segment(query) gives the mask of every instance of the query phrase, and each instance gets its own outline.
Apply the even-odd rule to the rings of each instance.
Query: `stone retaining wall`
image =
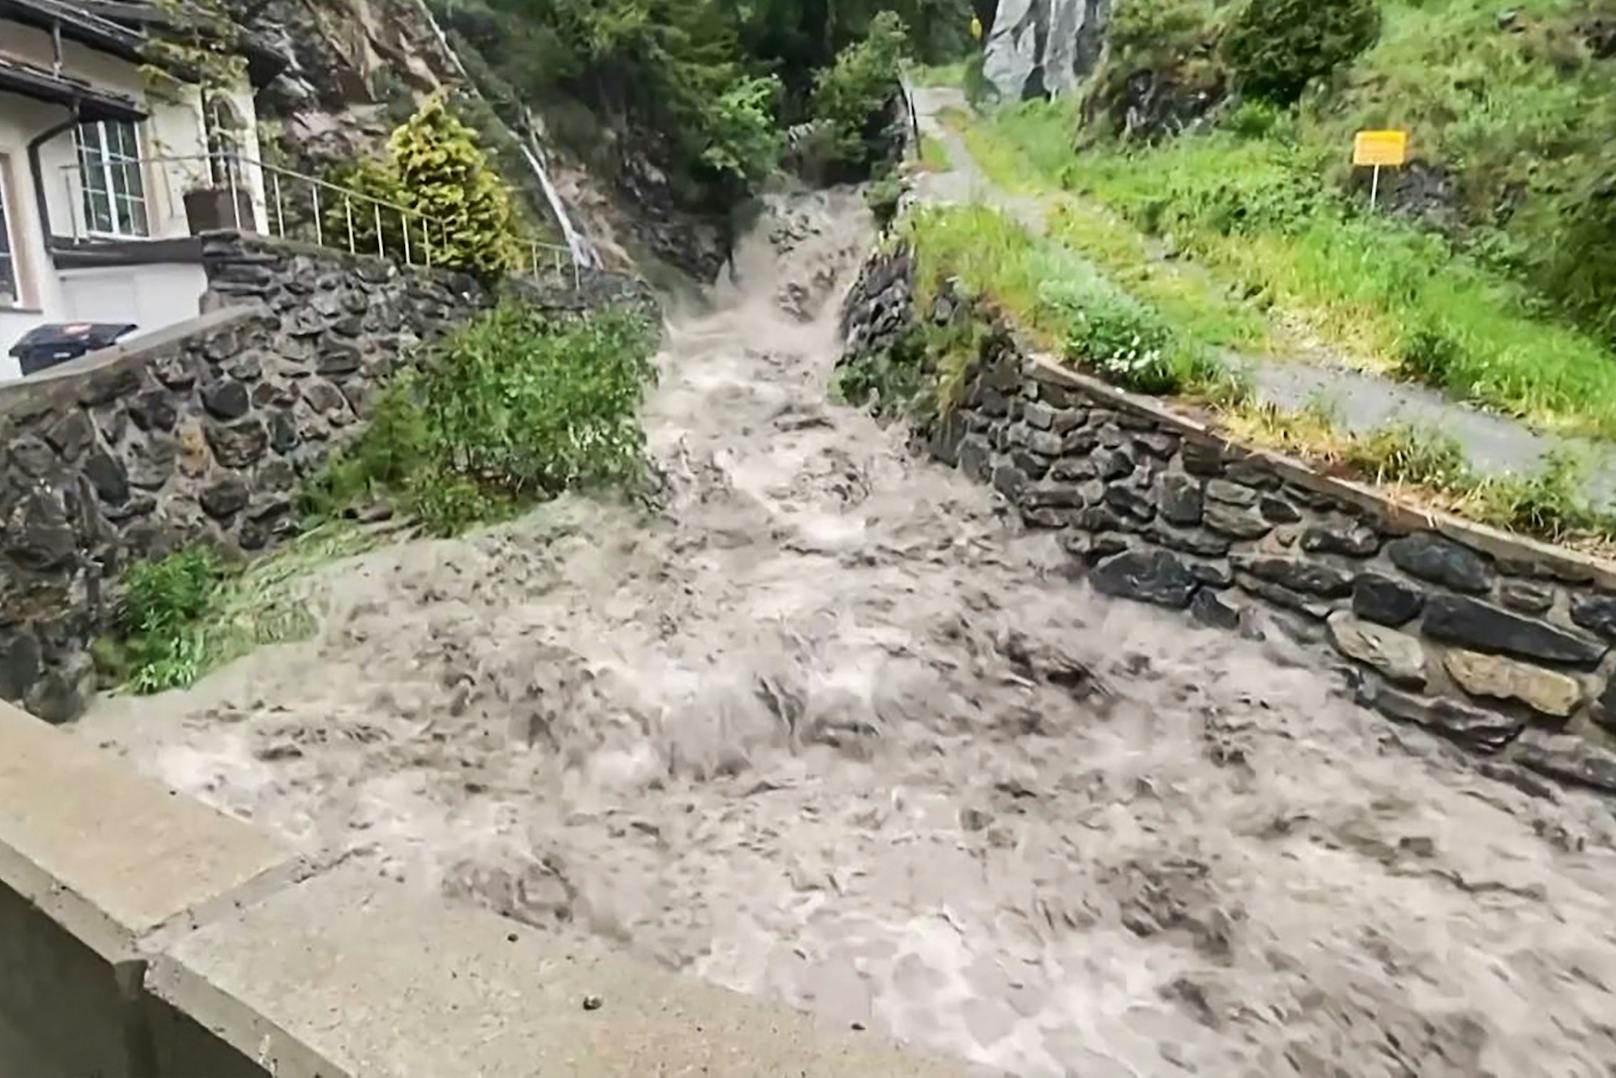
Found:
[[[109,585],[124,564],[200,539],[237,551],[260,551],[295,530],[294,491],[361,422],[379,385],[431,341],[495,300],[474,278],[441,270],[405,269],[379,259],[231,234],[216,234],[204,240],[204,262],[210,284],[200,319],[0,388],[0,444],[6,456],[0,491],[0,695],[53,722],[80,712],[91,673],[86,647],[110,616]],[[552,279],[516,282],[510,287],[523,299],[553,311],[576,311],[615,301],[655,306],[643,284],[618,275],[590,271],[575,282],[570,272]]]
[[[1052,529],[1096,591],[1184,611],[1210,627],[1251,633],[1272,621],[1320,647],[1321,665],[1346,670],[1360,700],[1395,720],[1420,724],[1486,754],[1503,753],[1528,770],[1616,793],[1616,755],[1608,751],[1616,712],[1616,566],[1443,515],[1416,511],[1362,486],[1320,474],[1301,462],[1233,444],[1192,419],[1023,351],[1008,331],[991,336],[963,405],[925,435],[926,450],[1001,492],[1029,527]],[[891,347],[913,325],[911,260],[901,252],[871,260],[849,297],[843,321],[849,358]],[[941,323],[972,314],[945,296],[925,315]]]

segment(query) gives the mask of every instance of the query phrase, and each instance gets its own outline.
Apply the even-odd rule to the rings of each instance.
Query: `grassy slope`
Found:
[[[1317,88],[1294,113],[1246,107],[1225,118],[1222,130],[1147,147],[1100,139],[1077,150],[1078,103],[1013,107],[966,131],[973,153],[999,182],[1024,192],[1067,193],[1067,237],[1208,343],[1286,354],[1296,348],[1281,326],[1318,339],[1356,365],[1409,377],[1549,430],[1616,438],[1616,358],[1601,337],[1553,315],[1532,285],[1548,280],[1567,201],[1593,181],[1616,121],[1616,60],[1594,61],[1578,49],[1572,31],[1585,1],[1541,0],[1519,7],[1520,33],[1499,30],[1496,7],[1471,0],[1429,0],[1421,5],[1387,2],[1381,41],[1327,88]],[[1384,215],[1369,217],[1362,192],[1348,196],[1345,154],[1354,129],[1387,125],[1411,128],[1416,154],[1461,176],[1459,213],[1466,226],[1454,241]],[[1206,275],[1150,265],[1139,235],[1163,239],[1194,258]],[[1280,310],[1280,318],[1254,318],[1232,297]],[[1517,210],[1506,217],[1493,212],[1509,191]]]
[[[1221,349],[1287,355],[1301,336],[1319,336],[1365,366],[1406,373],[1410,358],[1427,360],[1423,373],[1456,393],[1548,428],[1616,437],[1616,365],[1593,337],[1547,318],[1519,282],[1439,238],[1385,217],[1371,219],[1336,190],[1343,178],[1322,146],[1324,119],[1269,111],[1238,117],[1232,129],[1154,147],[1087,146],[1076,151],[1077,105],[1023,105],[986,117],[944,116],[988,175],[1007,190],[1044,199],[1047,235],[1036,237],[998,213],[978,207],[918,212],[907,225],[920,253],[922,282],[944,275],[995,302],[1041,342],[1124,382],[1082,353],[1095,314],[1114,315],[1116,293],[1162,330],[1176,391],[1211,399],[1236,435],[1417,492],[1418,498],[1500,526],[1607,549],[1616,524],[1585,505],[1576,466],[1558,458],[1537,476],[1481,476],[1467,467],[1458,446],[1436,432],[1399,427],[1350,437],[1324,412],[1291,415],[1254,403],[1209,359]],[[1062,303],[1060,292],[1078,293],[1081,303]],[[1342,130],[1371,121],[1353,116]]]

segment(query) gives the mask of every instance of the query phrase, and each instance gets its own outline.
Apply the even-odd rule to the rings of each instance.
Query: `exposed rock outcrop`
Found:
[[[1024,100],[1070,92],[1097,66],[1112,0],[1000,0],[984,56],[984,76],[1004,100]]]

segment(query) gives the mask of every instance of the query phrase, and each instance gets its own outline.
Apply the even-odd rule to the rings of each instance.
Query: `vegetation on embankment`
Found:
[[[640,404],[650,377],[654,335],[640,314],[614,308],[556,321],[512,303],[485,313],[443,341],[419,365],[402,370],[382,395],[366,428],[305,485],[306,532],[251,564],[229,560],[203,543],[128,568],[119,582],[122,596],[113,632],[94,649],[103,678],[139,693],[181,687],[260,645],[303,638],[316,624],[293,584],[324,562],[362,551],[379,540],[376,531],[353,526],[346,516],[381,503],[396,520],[395,531],[413,527],[444,537],[476,525],[505,519],[565,491],[632,490],[645,474]]]
[[[1175,311],[1178,324],[1208,345],[1280,351],[1299,325],[1349,361],[1423,383],[1551,430],[1616,439],[1616,356],[1589,331],[1558,321],[1533,300],[1526,286],[1458,248],[1454,242],[1401,219],[1369,215],[1365,206],[1331,187],[1327,154],[1297,136],[1297,117],[1252,104],[1228,117],[1225,128],[1150,145],[1100,140],[1077,151],[1072,144],[1079,104],[1025,104],[962,126],[969,146],[987,173],[1010,189],[1050,196],[1057,207],[1054,224],[1075,246]],[[1185,257],[1200,274],[1185,273]]]
[[[112,633],[96,642],[92,650],[99,673],[106,682],[143,694],[190,686],[202,675],[261,646],[305,638],[314,628],[314,619],[298,592],[297,581],[321,564],[366,550],[375,537],[349,525],[333,523],[312,529],[251,565],[229,562],[205,545],[193,545],[159,559],[130,565],[120,583],[122,595]]]
[[[507,303],[478,317],[439,346],[423,365],[404,369],[385,391],[366,430],[331,461],[307,489],[308,506],[317,516],[331,516],[357,504],[382,499],[413,516],[432,534],[451,535],[471,525],[501,519],[568,490],[629,487],[643,475],[643,434],[638,416],[645,386],[652,375],[653,333],[641,315],[614,307],[581,318],[553,320],[517,304]]]
[[[1559,453],[1532,475],[1482,473],[1469,465],[1459,444],[1439,431],[1400,425],[1359,433],[1348,432],[1326,406],[1314,406],[1292,414],[1255,400],[1248,385],[1208,345],[1221,313],[1209,298],[1200,306],[1181,292],[1182,306],[1160,303],[1110,274],[1059,224],[1038,235],[992,207],[919,207],[900,222],[896,235],[914,254],[916,311],[931,312],[942,289],[950,290],[953,308],[970,305],[974,317],[920,318],[897,345],[883,353],[856,357],[838,371],[839,395],[885,414],[904,414],[924,426],[949,413],[962,399],[993,322],[1003,319],[1031,342],[1121,387],[1142,393],[1186,398],[1243,441],[1297,455],[1331,471],[1402,490],[1420,502],[1527,535],[1608,551],[1616,540],[1616,515],[1595,508],[1585,495],[1582,463]],[[1241,327],[1230,321],[1224,327],[1231,335]]]
[[[779,162],[786,127],[815,119],[831,129],[831,145],[851,172],[869,164],[870,120],[884,109],[896,90],[896,69],[888,63],[894,32],[906,53],[927,61],[948,61],[966,49],[971,5],[965,0],[904,0],[898,3],[803,4],[785,0],[743,7],[724,0],[574,0],[538,5],[529,0],[448,0],[433,4],[482,91],[507,121],[519,125],[523,106],[547,116],[552,133],[604,176],[616,177],[654,165],[682,204],[708,207],[734,201],[756,185]],[[862,137],[857,146],[844,138],[855,129]]]

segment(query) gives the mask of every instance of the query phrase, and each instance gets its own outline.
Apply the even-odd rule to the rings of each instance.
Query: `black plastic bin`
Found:
[[[109,346],[138,328],[131,324],[80,322],[42,325],[28,332],[10,349],[10,354],[19,360],[22,374],[27,376],[79,357],[91,351]]]

